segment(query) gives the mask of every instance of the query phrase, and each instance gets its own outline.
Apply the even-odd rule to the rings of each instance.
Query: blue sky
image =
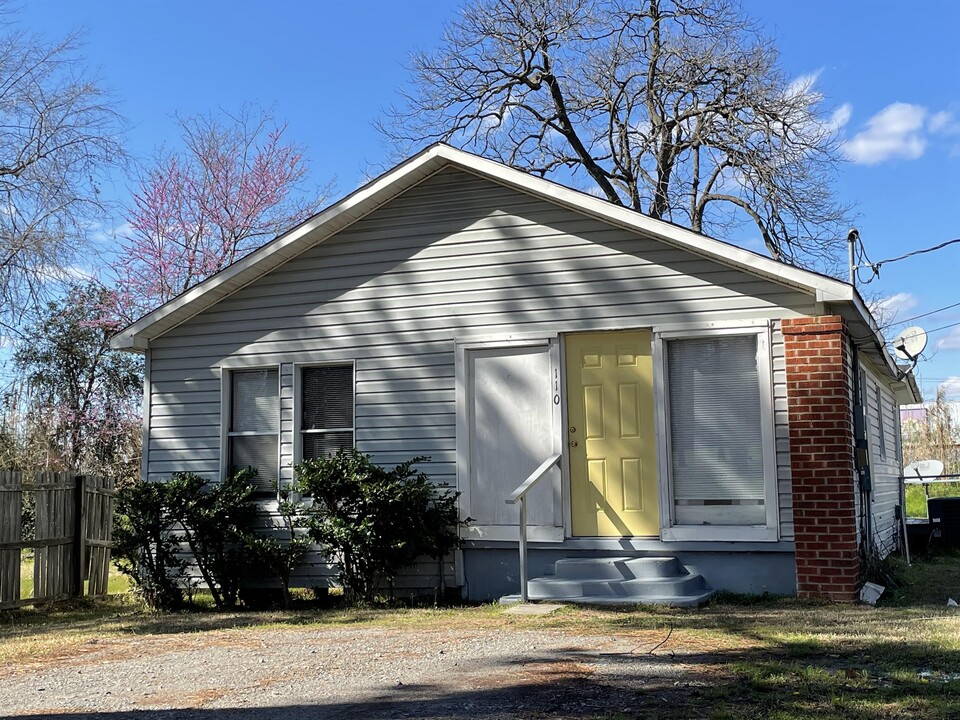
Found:
[[[128,145],[133,154],[145,156],[161,144],[176,147],[175,113],[188,115],[255,102],[273,108],[276,116],[288,122],[290,137],[305,145],[317,185],[336,178],[336,195],[350,191],[377,165],[387,161],[388,150],[371,124],[408,78],[403,65],[411,51],[436,44],[445,20],[455,14],[458,2],[437,0],[333,2],[180,1],[146,2],[80,0],[57,2],[26,2],[18,16],[23,27],[53,39],[75,29],[85,29],[84,57],[115,97],[118,109],[130,122]],[[777,40],[785,72],[792,78],[813,77],[841,121],[848,159],[836,185],[841,199],[856,205],[856,224],[874,262],[960,237],[956,197],[960,182],[960,82],[956,30],[960,23],[960,3],[944,0],[907,5],[883,0],[777,2],[745,0],[744,7]],[[868,299],[883,301],[898,320],[960,302],[960,244],[939,251],[882,267],[880,278],[861,290]],[[927,396],[942,382],[960,400],[960,329],[959,325],[930,333],[930,342],[918,369]],[[959,307],[917,321],[929,330],[960,322]],[[107,192],[123,201],[129,190],[120,178]]]

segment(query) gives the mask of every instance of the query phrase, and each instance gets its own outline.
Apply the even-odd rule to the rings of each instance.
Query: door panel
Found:
[[[659,516],[653,400],[653,369],[650,331],[622,331],[605,333],[570,335],[566,337],[566,357],[571,485],[572,530],[574,536],[658,536]]]
[[[518,525],[518,508],[505,503],[506,498],[546,459],[555,452],[555,427],[553,419],[553,394],[551,386],[551,361],[548,346],[501,348],[468,351],[470,415],[469,499],[473,528]],[[559,471],[555,469],[528,494],[528,523],[532,526],[557,526],[562,524],[555,497],[559,495]]]

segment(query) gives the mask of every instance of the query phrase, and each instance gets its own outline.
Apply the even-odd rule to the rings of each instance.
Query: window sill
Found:
[[[671,527],[664,527],[661,531],[661,539],[665,542],[693,541],[742,542],[775,542],[779,540],[777,528],[754,526],[689,526],[678,525]]]
[[[517,542],[519,538],[519,527],[515,525],[469,525],[461,531],[461,536],[464,540],[477,541],[506,541]],[[529,542],[562,542],[564,538],[563,527],[527,525],[527,537]]]

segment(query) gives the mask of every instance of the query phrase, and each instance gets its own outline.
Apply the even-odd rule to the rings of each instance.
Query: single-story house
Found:
[[[913,376],[898,369],[871,314],[853,286],[830,277],[793,267],[439,143],[431,146],[121,331],[113,346],[145,354],[143,478],[160,482],[179,470],[220,478],[232,467],[256,465],[265,492],[291,480],[299,460],[352,445],[384,465],[429,455],[422,467],[437,484],[459,490],[462,514],[471,518],[461,549],[443,566],[447,585],[461,586],[467,599],[483,600],[518,591],[518,507],[505,501],[545,461],[557,457],[527,496],[528,568],[533,596],[620,595],[675,600],[703,598],[711,589],[855,600],[867,556],[887,555],[901,543],[899,404],[920,401]],[[437,582],[437,563],[423,564],[403,580],[411,589]],[[326,571],[319,561],[300,581],[315,585]]]

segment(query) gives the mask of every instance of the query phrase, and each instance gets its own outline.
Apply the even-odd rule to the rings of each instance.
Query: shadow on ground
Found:
[[[453,688],[448,684],[403,684],[373,692],[358,700],[252,707],[155,709],[145,704],[132,710],[107,712],[49,708],[35,714],[13,715],[21,720],[39,720],[54,715],[61,720],[302,720],[419,718],[425,720],[593,719],[598,720],[713,718],[736,720],[751,718],[879,720],[896,717],[930,720],[960,716],[960,674],[942,672],[935,667],[929,672],[906,671],[900,660],[917,660],[923,644],[873,648],[885,661],[877,662],[862,653],[809,654],[797,660],[789,653],[746,650],[672,656],[625,653],[588,653],[579,648],[559,648],[549,656],[518,661],[508,682],[472,677],[471,683],[485,687]],[[949,653],[939,659],[955,669],[960,661],[957,653]]]

